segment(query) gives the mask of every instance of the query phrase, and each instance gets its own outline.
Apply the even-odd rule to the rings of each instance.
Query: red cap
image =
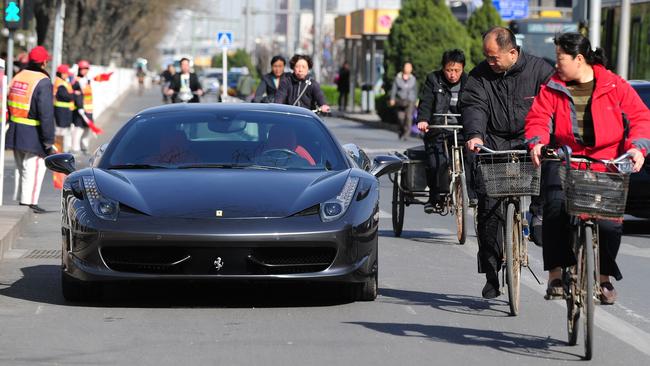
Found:
[[[79,69],[88,69],[90,65],[88,61],[86,60],[79,60],[77,64]]]
[[[37,46],[32,49],[29,53],[29,60],[38,63],[42,63],[51,59],[51,57],[47,50],[42,46]]]
[[[59,73],[69,73],[69,65],[65,64],[62,64],[58,66],[56,70]]]

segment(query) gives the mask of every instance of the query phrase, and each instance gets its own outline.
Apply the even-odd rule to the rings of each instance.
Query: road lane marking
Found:
[[[392,214],[388,213],[388,212],[381,210],[379,212],[379,219],[392,219]]]
[[[406,311],[407,312],[412,315],[417,315],[416,311],[409,305],[405,305],[404,307]]]
[[[26,249],[12,249],[5,253],[4,258],[5,259],[16,259],[21,258],[29,251]]]
[[[35,315],[40,315],[42,312],[44,308],[43,305],[39,305],[36,310],[35,313]]]
[[[639,248],[639,247],[624,243],[622,243],[619,250],[619,254],[627,255],[630,256],[646,258],[650,258],[650,248]]]

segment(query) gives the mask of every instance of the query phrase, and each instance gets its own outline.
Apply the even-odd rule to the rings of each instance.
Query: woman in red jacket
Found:
[[[526,118],[525,130],[527,139],[536,137],[540,139],[531,149],[531,156],[536,165],[540,164],[541,148],[552,140],[554,145],[560,146],[567,145],[577,154],[599,159],[612,159],[625,152],[629,153],[634,163],[634,172],[639,171],[643,165],[646,152],[650,145],[650,112],[632,87],[623,79],[605,68],[605,60],[602,49],[592,50],[589,40],[578,33],[566,33],[555,37],[557,64],[557,72],[541,89]],[[576,264],[575,258],[569,246],[568,216],[564,202],[564,197],[558,173],[560,162],[545,162],[542,167],[545,201],[543,219],[543,247],[544,269],[550,271],[546,299],[562,298],[561,268]],[[615,260],[621,242],[622,222],[599,220],[601,304],[613,304],[616,298],[616,292],[610,281],[610,275],[619,281],[622,277]]]

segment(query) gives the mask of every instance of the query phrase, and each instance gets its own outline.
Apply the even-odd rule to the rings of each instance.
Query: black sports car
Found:
[[[224,104],[196,105],[178,104],[148,109],[138,114],[123,126],[109,143],[99,148],[92,159],[90,167],[76,171],[72,154],[60,154],[47,157],[48,169],[68,174],[62,190],[62,287],[64,298],[75,301],[97,298],[105,281],[182,279],[203,280],[301,280],[339,282],[350,289],[355,300],[372,300],[377,296],[378,250],[378,176],[401,169],[401,160],[392,156],[378,156],[372,163],[364,152],[354,145],[341,147],[317,115],[306,109],[273,104]]]
[[[637,217],[646,218],[650,218],[650,161],[646,156],[646,162],[640,172],[631,175],[628,195],[626,207],[626,213]],[[644,81],[633,80],[629,82],[637,92],[646,105],[650,108],[650,82]]]

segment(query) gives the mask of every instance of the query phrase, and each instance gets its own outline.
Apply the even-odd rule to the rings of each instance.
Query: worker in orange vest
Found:
[[[14,198],[21,205],[29,206],[36,213],[43,213],[47,211],[38,206],[42,181],[46,171],[44,157],[57,152],[54,146],[55,128],[53,98],[53,86],[49,76],[45,69],[50,56],[46,49],[40,45],[29,51],[29,59],[28,66],[17,74],[11,81],[7,98],[7,103],[9,115],[9,127],[7,132],[6,143],[7,148],[12,149],[16,167],[16,181]]]
[[[84,60],[80,60],[77,64],[78,70],[77,76],[73,82],[73,89],[75,92],[75,113],[73,113],[73,123],[75,127],[72,136],[72,152],[80,152],[87,154],[92,133],[99,134],[104,132],[94,124],[93,117],[93,94],[91,80],[88,74],[90,65],[88,61]],[[96,79],[93,81],[101,81]]]
[[[72,144],[72,133],[71,129],[73,117],[73,112],[75,108],[74,103],[74,91],[69,81],[69,65],[63,64],[58,66],[53,90],[54,96],[54,111],[56,126],[55,132],[57,139],[61,137],[62,151],[69,152]]]

